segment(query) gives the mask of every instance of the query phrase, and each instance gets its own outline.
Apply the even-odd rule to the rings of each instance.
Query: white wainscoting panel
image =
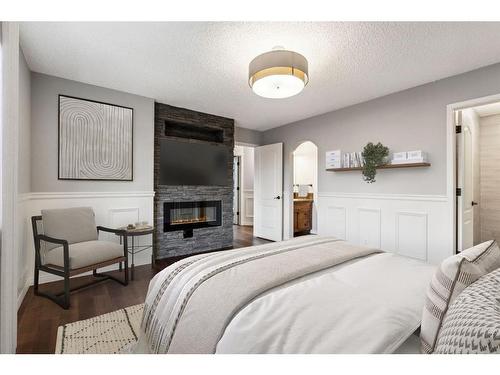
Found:
[[[253,225],[254,209],[254,203],[253,190],[249,189],[244,189],[242,193],[242,208],[240,213],[241,215],[241,225]]]
[[[378,249],[382,248],[381,247],[381,210],[378,208],[358,208],[358,243],[363,246],[366,246]]]
[[[325,229],[325,234],[333,236],[345,240],[347,239],[346,234],[346,208],[337,206],[327,206],[326,209],[326,214],[324,218],[327,222],[322,224]]]
[[[449,204],[447,196],[434,195],[363,194],[349,193],[319,192],[318,197],[318,235],[332,235],[343,238],[352,243],[371,246],[387,251],[437,264],[447,257],[454,254],[453,243],[453,231],[449,223]]]
[[[428,214],[419,212],[396,212],[396,253],[406,256],[412,257],[420,260],[427,261],[428,239],[428,230],[427,226],[428,220]]]
[[[140,207],[126,207],[124,208],[112,208],[108,210],[108,226],[112,228],[117,228],[125,226],[129,224],[133,224],[140,221]],[[103,232],[100,234],[100,238],[116,242],[117,236],[110,233]]]
[[[27,267],[27,262],[34,257],[29,244],[33,243],[33,241],[30,218],[27,215],[29,204],[29,194],[22,194],[18,196],[18,215],[19,229],[17,232],[20,250],[18,254],[18,291],[17,289],[18,297],[18,308],[19,308],[29,288],[30,284],[25,281],[30,278],[33,271]]]
[[[24,215],[22,232],[24,236],[20,251],[24,256],[22,268],[24,268],[24,279],[19,282],[25,287],[19,291],[19,296],[22,302],[22,295],[28,285],[33,285],[34,247],[30,220],[31,216],[40,215],[41,209],[63,208],[83,206],[91,206],[96,214],[96,224],[105,226],[115,227],[139,221],[146,221],[151,224],[153,220],[153,202],[154,192],[148,191],[140,192],[80,192],[32,193],[23,195],[23,209]],[[151,249],[137,255],[135,259],[135,265],[147,264],[151,263]],[[61,279],[52,275],[41,272],[39,282],[44,283]],[[113,235],[101,233],[101,238],[118,242],[119,238]],[[140,239],[140,243],[151,243],[152,239],[150,235]],[[117,267],[111,266],[102,270],[114,269]]]
[[[131,223],[135,223],[139,221],[140,215],[140,211],[139,207],[131,207],[129,208],[115,208],[109,209],[109,222],[112,227],[118,227],[127,225]]]

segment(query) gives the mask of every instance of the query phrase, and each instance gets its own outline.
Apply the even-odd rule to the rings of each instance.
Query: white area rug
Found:
[[[79,321],[61,326],[58,328],[55,354],[115,354],[127,349],[129,345],[137,341],[144,304],[140,304],[88,319]]]

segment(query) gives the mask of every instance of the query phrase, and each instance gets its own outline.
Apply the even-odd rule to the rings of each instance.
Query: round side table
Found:
[[[154,228],[150,226],[133,229],[128,229],[125,227],[117,228],[126,231],[125,235],[127,238],[128,248],[128,252],[131,256],[131,262],[130,266],[131,276],[131,280],[134,280],[134,259],[135,255],[153,247],[152,240],[151,244],[143,245],[135,245],[135,238],[141,236],[149,235],[154,233]],[[120,272],[122,269],[122,265],[120,262],[119,266]],[[123,238],[120,236],[120,245]]]

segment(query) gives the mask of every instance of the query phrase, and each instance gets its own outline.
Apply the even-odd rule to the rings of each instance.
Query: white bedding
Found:
[[[357,259],[285,284],[258,297],[237,313],[227,327],[217,346],[216,353],[393,353],[419,327],[427,287],[434,271],[434,266],[418,261],[384,252]]]

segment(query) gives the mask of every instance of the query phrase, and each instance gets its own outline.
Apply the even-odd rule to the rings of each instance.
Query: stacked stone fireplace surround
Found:
[[[156,260],[177,257],[215,250],[231,248],[233,243],[232,217],[233,213],[233,176],[234,120],[227,118],[176,107],[155,102],[155,132],[154,155],[154,185],[155,189],[154,208],[154,219],[155,231],[153,243]],[[229,154],[227,166],[227,184],[223,186],[167,186],[159,184],[160,166],[160,142],[161,138],[199,143],[217,144],[226,147]],[[203,201],[222,200],[222,226],[193,229],[193,236],[186,239],[183,231],[163,232],[164,214],[163,210],[164,202]],[[166,128],[177,124],[188,127],[193,137],[189,139],[166,135]],[[196,139],[196,129],[200,129],[201,134],[205,131],[219,131],[221,138],[214,142]]]

